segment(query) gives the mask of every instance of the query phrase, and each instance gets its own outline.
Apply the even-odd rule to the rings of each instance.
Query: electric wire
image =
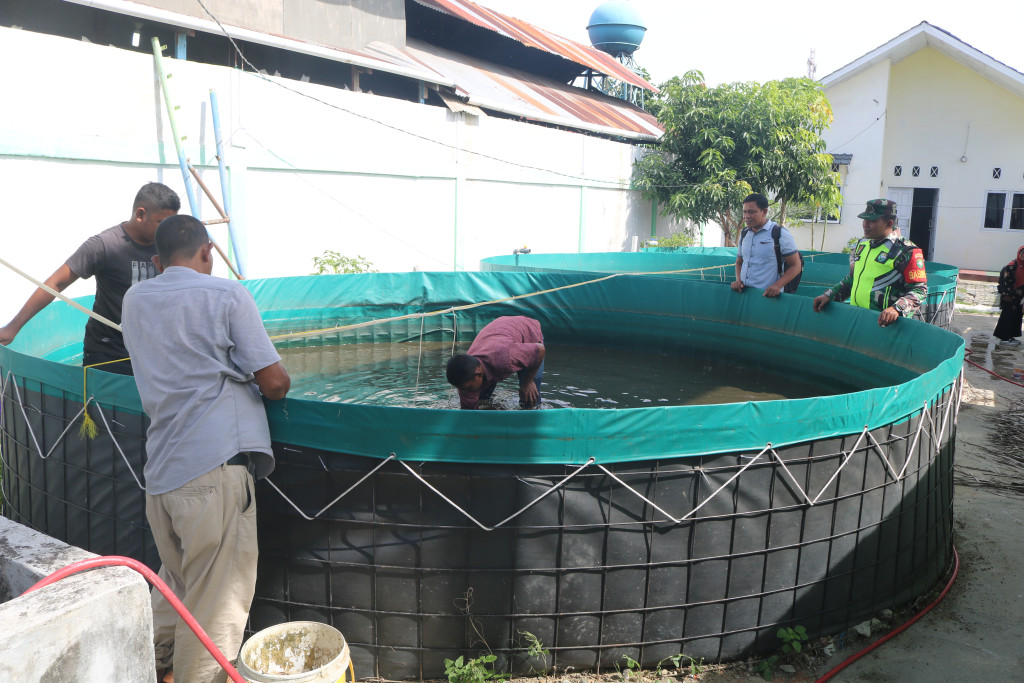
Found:
[[[202,0],[196,0],[203,10],[219,27],[243,62],[252,69],[253,75],[296,95],[319,103],[330,108],[379,125],[414,138],[462,153],[473,155],[493,161],[529,170],[537,171],[571,179],[619,186],[623,186],[623,179],[607,180],[582,176],[509,160],[482,152],[462,148],[403,128],[324,100],[291,87],[264,74],[246,57],[236,42],[217,17],[209,9]]]

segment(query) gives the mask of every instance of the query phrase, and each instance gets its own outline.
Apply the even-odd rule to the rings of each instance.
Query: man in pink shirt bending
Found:
[[[461,409],[476,409],[480,399],[489,399],[498,383],[514,373],[518,373],[520,402],[523,407],[532,408],[540,402],[539,391],[542,381],[545,352],[540,324],[536,320],[521,316],[506,316],[495,319],[480,331],[466,354],[455,354],[447,363],[446,374],[448,382],[458,389]]]

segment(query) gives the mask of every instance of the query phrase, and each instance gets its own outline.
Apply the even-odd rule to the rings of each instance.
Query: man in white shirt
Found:
[[[732,291],[743,292],[746,286],[764,290],[763,296],[771,298],[778,297],[789,282],[799,275],[802,269],[802,263],[793,237],[785,227],[779,226],[779,246],[784,270],[780,272],[772,228],[778,224],[768,220],[768,200],[764,195],[756,193],[747,196],[742,204],[745,227],[741,233],[736,263],[736,278],[731,284]]]

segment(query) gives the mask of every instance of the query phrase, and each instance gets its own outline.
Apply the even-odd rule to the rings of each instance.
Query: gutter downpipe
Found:
[[[657,214],[658,216],[657,207],[658,203],[656,198],[652,198],[651,203],[651,233],[650,237],[653,239],[657,237]]]
[[[210,89],[211,108],[216,144],[218,168],[224,209],[228,219],[229,242],[240,275],[244,278],[246,271],[244,261],[236,233],[236,226],[231,208],[230,194],[223,145],[219,114],[219,108],[216,90]]]
[[[162,47],[158,38],[153,36],[152,41],[154,59],[161,85],[165,104],[170,124],[175,147],[190,207],[191,213],[195,218],[199,219],[199,211],[195,194],[189,175],[188,166],[176,125],[175,108],[172,104],[169,91],[168,76],[165,72],[162,60]]]

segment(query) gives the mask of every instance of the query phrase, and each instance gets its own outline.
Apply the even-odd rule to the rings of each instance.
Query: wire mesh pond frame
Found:
[[[254,631],[287,620],[327,621],[346,635],[358,673],[394,679],[443,677],[443,660],[491,649],[513,671],[608,668],[630,657],[648,666],[680,652],[706,660],[733,659],[776,649],[778,627],[803,624],[811,635],[834,633],[922,594],[946,573],[952,558],[952,470],[964,343],[957,335],[911,320],[881,330],[871,313],[846,307],[815,315],[792,298],[737,297],[716,284],[628,276],[422,320],[416,318],[333,332],[326,341],[390,343],[455,324],[465,340],[497,314],[526,314],[540,319],[548,340],[680,353],[748,354],[755,348],[762,363],[860,390],[812,399],[619,410],[480,411],[428,410],[288,400],[268,405],[278,469],[258,487],[261,557],[250,625]],[[141,481],[146,424],[131,379],[90,370],[86,398],[101,435],[89,442],[76,435],[83,400],[82,369],[66,363],[80,353],[81,317],[66,307],[50,306],[0,356],[4,513],[12,519],[96,553],[131,555],[153,566],[159,563],[146,527]],[[272,334],[359,322],[584,283],[590,275],[524,273],[408,273],[249,281]],[[547,652],[529,651],[528,632]],[[322,336],[291,343],[323,344]]]
[[[493,256],[482,260],[480,266],[483,271],[540,272],[641,273],[670,272],[667,276],[730,284],[735,278],[736,247],[715,247],[711,248],[650,248],[640,252],[577,253],[551,254],[521,254]],[[914,318],[951,331],[959,272],[956,267],[927,261],[928,293]],[[796,295],[813,298],[842,280],[849,272],[849,253],[803,252],[804,268]]]

